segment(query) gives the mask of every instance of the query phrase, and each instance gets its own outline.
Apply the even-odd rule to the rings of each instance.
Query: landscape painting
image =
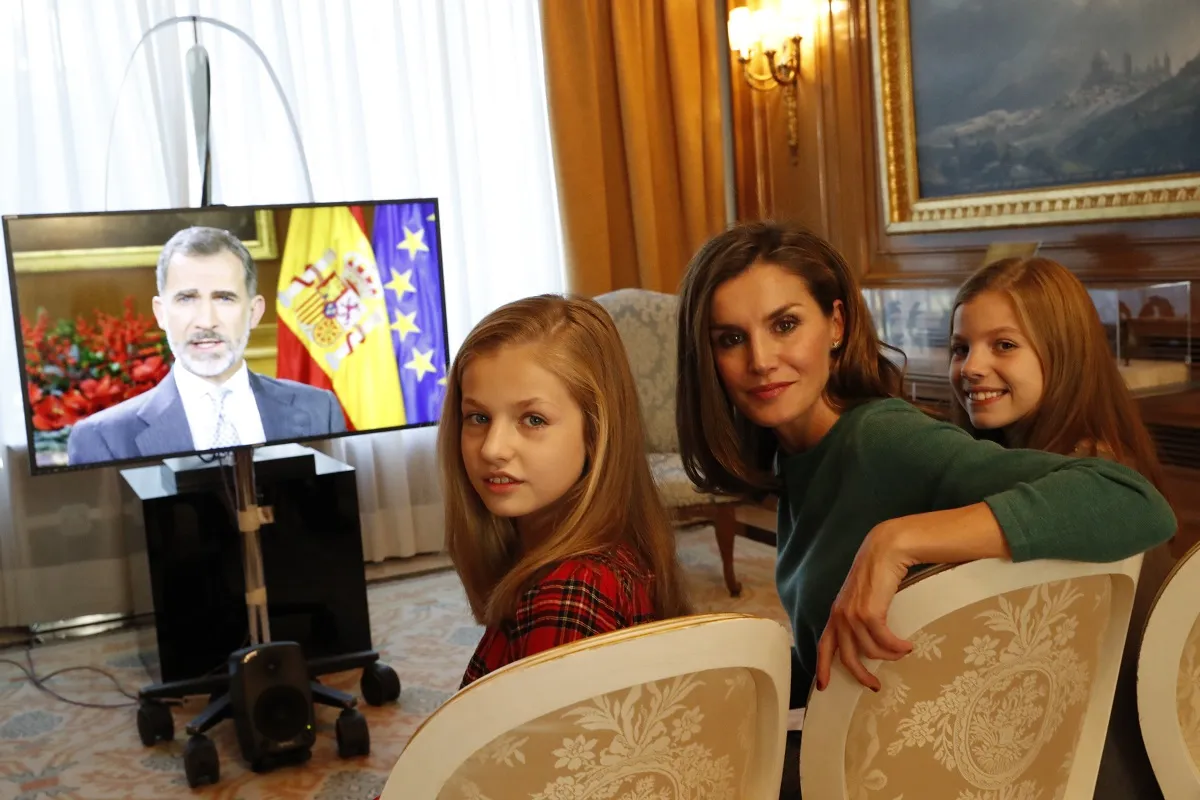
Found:
[[[910,0],[914,105],[921,197],[935,197],[1200,172],[1200,2],[1195,0]]]
[[[942,223],[925,227],[970,227],[1059,221],[1053,211],[1077,220],[1131,216],[1176,215],[1200,211],[1200,0],[875,0],[875,47],[884,150],[891,184],[892,220]]]

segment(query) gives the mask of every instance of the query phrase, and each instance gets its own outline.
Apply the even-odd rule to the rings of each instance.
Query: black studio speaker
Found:
[[[232,653],[229,662],[230,675],[229,690],[230,707],[243,757],[255,771],[269,768],[279,761],[302,761],[308,758],[315,740],[313,701],[307,664],[300,645],[294,642],[282,641],[249,647]]]

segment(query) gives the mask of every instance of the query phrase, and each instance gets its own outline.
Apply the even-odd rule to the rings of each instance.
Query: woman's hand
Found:
[[[860,547],[854,563],[832,608],[831,615],[818,646],[816,682],[819,691],[828,685],[833,658],[835,653],[860,683],[878,692],[879,680],[866,670],[860,659],[897,660],[912,651],[912,644],[899,638],[886,626],[887,614],[893,598],[909,568],[917,564],[953,564],[987,558],[1012,558],[1009,546],[996,518],[986,503],[980,502],[962,508],[934,511],[898,518],[881,523],[871,530]]]
[[[828,685],[834,654],[860,683],[874,691],[880,691],[880,681],[862,665],[862,658],[896,661],[913,650],[911,643],[897,637],[887,626],[886,621],[891,602],[909,568],[917,562],[898,546],[903,520],[892,520],[876,526],[868,535],[861,546],[850,571],[832,607],[830,617],[819,642],[817,654],[816,685],[822,691]]]

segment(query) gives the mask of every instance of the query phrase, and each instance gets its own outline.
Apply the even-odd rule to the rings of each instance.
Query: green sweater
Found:
[[[1176,519],[1166,501],[1142,475],[1114,462],[1096,458],[1069,458],[1040,451],[1004,448],[993,442],[977,440],[956,425],[936,421],[902,399],[872,400],[842,414],[828,433],[809,451],[779,458],[779,475],[783,485],[778,510],[778,551],[776,577],[779,595],[793,625],[801,674],[793,678],[808,686],[815,674],[817,645],[835,600],[863,540],[876,524],[898,517],[986,502],[1004,531],[1014,562],[1050,558],[1109,563],[1142,552],[1170,538],[1176,530]]]

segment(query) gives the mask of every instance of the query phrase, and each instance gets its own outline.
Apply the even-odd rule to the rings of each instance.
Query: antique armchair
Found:
[[[379,800],[512,800],[570,797],[774,800],[778,797],[784,752],[785,721],[790,679],[790,635],[775,621],[738,614],[713,614],[677,618],[587,638],[514,662],[482,678],[455,694],[419,727],[399,757]]]
[[[1182,557],[1163,585],[1150,610],[1143,637],[1137,667],[1137,703],[1141,731],[1147,754],[1165,800],[1181,800],[1200,797],[1200,587],[1200,545],[1195,545]]]
[[[612,315],[626,348],[637,387],[647,431],[647,454],[660,495],[676,521],[707,519],[713,523],[721,557],[725,583],[732,597],[740,594],[741,586],[736,577],[733,559],[735,537],[742,525],[738,517],[739,502],[737,498],[705,494],[696,489],[685,473],[680,456],[675,422],[676,358],[678,296],[638,289],[621,289],[594,298]]]
[[[1048,560],[1022,563],[988,560],[932,569],[911,579],[896,596],[888,620],[894,633],[913,642],[915,651],[897,662],[867,662],[883,684],[878,694],[867,691],[836,661],[827,690],[811,693],[804,721],[800,774],[803,796],[833,800],[866,797],[988,798],[1092,800],[1138,578],[1143,556],[1139,555],[1110,565]]]

